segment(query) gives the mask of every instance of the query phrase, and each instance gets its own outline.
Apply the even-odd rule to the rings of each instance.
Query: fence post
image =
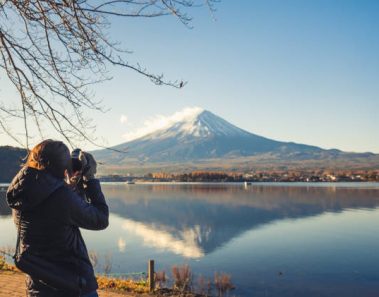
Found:
[[[153,291],[155,287],[154,272],[154,260],[149,260],[148,265],[148,273],[149,289],[151,291]]]

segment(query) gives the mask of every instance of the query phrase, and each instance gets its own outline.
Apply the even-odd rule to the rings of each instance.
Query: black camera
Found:
[[[82,151],[81,149],[77,148],[72,151],[71,155],[72,171],[73,173],[77,172],[81,172],[83,176],[86,172],[87,172],[90,166],[89,167],[89,162],[85,153],[82,153]],[[80,159],[80,155],[81,153],[83,154],[87,162],[84,162],[87,164],[83,164],[83,163]]]
[[[82,162],[79,157],[80,157],[81,149],[77,148],[78,149],[74,149],[71,153],[71,156],[72,170],[75,174],[75,172],[83,171],[84,167]]]

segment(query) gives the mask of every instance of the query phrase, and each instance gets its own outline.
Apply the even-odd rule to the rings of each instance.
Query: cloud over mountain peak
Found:
[[[188,122],[194,119],[203,112],[206,111],[202,108],[198,107],[187,107],[179,111],[167,116],[159,114],[153,116],[149,118],[144,121],[143,126],[133,131],[129,131],[122,136],[126,141],[130,141],[146,135],[158,130],[170,127],[172,124],[179,122]]]

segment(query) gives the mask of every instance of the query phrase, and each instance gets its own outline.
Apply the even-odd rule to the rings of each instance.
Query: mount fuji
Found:
[[[336,149],[325,150],[319,147],[289,142],[283,142],[270,139],[257,135],[237,127],[209,111],[198,108],[192,108],[180,113],[155,130],[135,139],[113,147],[113,149],[127,152],[124,154],[109,150],[100,150],[93,152],[96,158],[108,165],[119,166],[153,166],[159,164],[210,164],[221,163],[226,164],[230,162],[242,164],[243,163],[281,162],[322,161],[329,161],[339,159],[360,160],[375,157],[376,161],[378,156],[371,153],[346,153]]]

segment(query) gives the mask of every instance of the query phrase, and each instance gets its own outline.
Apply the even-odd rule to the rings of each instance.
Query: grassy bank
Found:
[[[110,290],[123,293],[125,292],[139,294],[144,293],[148,293],[149,289],[146,281],[125,280],[121,279],[112,278],[105,276],[98,275],[97,280],[99,285],[99,289]],[[0,271],[6,271],[10,272],[23,273],[17,269],[14,265],[7,263],[4,256],[0,256]]]
[[[106,290],[118,293],[141,296],[171,296],[202,297],[219,296],[217,297],[229,296],[230,291],[234,289],[230,275],[223,273],[215,273],[213,280],[200,276],[195,279],[193,273],[188,265],[172,266],[171,276],[167,275],[165,271],[159,271],[155,273],[155,284],[156,289],[152,292],[149,292],[149,285],[145,277],[138,279],[124,279],[102,275],[96,276],[100,290]],[[22,273],[13,265],[6,262],[6,258],[0,255],[0,271],[6,271],[16,273]]]

